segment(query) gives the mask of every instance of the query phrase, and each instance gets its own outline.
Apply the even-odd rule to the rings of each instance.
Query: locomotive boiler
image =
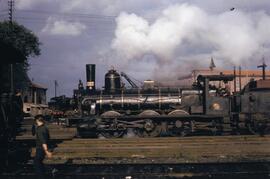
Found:
[[[86,136],[89,134],[102,135],[107,138],[114,137],[120,137],[131,131],[136,135],[143,137],[155,137],[163,135],[180,136],[190,135],[198,133],[204,133],[221,134],[228,129],[234,132],[239,131],[243,128],[248,130],[253,133],[259,133],[268,129],[270,94],[270,89],[269,80],[252,81],[239,93],[230,94],[226,89],[221,90],[211,84],[212,81],[217,81],[226,84],[234,79],[235,75],[200,75],[197,79],[197,84],[189,88],[177,87],[157,87],[152,80],[145,81],[142,87],[138,87],[125,73],[119,73],[113,69],[109,70],[105,75],[105,82],[104,89],[96,89],[95,84],[95,65],[90,64],[86,66],[87,72],[87,86],[85,90],[81,81],[79,84],[78,89],[74,90],[74,100],[81,115],[82,122],[77,126],[79,136]],[[129,82],[132,88],[125,88],[123,84],[123,77]]]

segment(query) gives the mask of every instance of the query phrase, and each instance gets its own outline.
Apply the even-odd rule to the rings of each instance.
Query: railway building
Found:
[[[23,107],[24,113],[25,113],[32,116],[40,115],[46,115],[48,111],[48,106],[46,100],[46,94],[47,88],[39,84],[32,82],[31,81],[27,88],[23,91],[22,90]]]
[[[195,69],[191,71],[188,75],[184,76],[178,78],[178,83],[185,86],[190,86],[196,82],[199,75],[221,75],[219,74],[228,75],[234,75],[234,72],[236,77],[236,78],[231,81],[228,81],[228,86],[231,92],[234,91],[234,85],[236,85],[235,89],[237,90],[235,91],[239,91],[245,86],[252,80],[256,81],[261,79],[262,77],[262,70],[260,69],[244,69],[228,70],[220,68],[216,68],[215,65],[211,65],[213,62],[213,60],[211,60],[211,64],[210,64],[209,68],[205,68]],[[224,88],[224,83],[215,82],[211,82],[211,85],[216,85],[214,86]],[[265,70],[265,75],[266,79],[270,79],[270,70]]]

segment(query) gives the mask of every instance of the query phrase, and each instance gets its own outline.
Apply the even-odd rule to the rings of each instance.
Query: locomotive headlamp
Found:
[[[214,103],[211,105],[211,109],[216,110],[221,110],[221,107],[219,103]]]
[[[95,110],[96,106],[95,102],[94,104],[93,102],[91,105],[91,110]]]
[[[95,114],[96,110],[95,111],[96,107],[96,103],[92,103],[90,107],[90,112],[91,114]]]

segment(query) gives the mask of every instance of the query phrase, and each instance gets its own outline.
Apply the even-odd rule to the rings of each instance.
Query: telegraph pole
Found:
[[[57,88],[58,84],[57,80],[54,80],[55,93],[55,97],[57,97]]]
[[[263,61],[262,65],[257,66],[257,68],[262,68],[262,77],[264,81],[266,79],[266,75],[265,70],[267,66],[265,63],[264,57],[263,56]]]
[[[10,28],[12,29],[13,16],[14,4],[14,0],[9,0],[8,2],[9,12],[8,10],[9,18]],[[13,93],[14,91],[14,77],[13,68],[13,64],[10,64],[10,92]]]
[[[13,21],[13,17],[14,3],[15,3],[14,0],[9,0],[8,3],[9,11],[8,12],[9,18],[9,22],[12,23]]]

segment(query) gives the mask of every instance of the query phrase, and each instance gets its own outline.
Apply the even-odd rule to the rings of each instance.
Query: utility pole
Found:
[[[13,16],[14,4],[14,0],[9,0],[8,2],[9,12],[8,10],[9,18],[10,27],[12,30],[13,26],[12,28],[13,25],[12,23],[13,21]],[[14,75],[13,68],[13,64],[10,64],[10,92],[13,93],[14,91]]]
[[[55,97],[57,97],[57,88],[58,84],[57,80],[54,80],[55,92]]]
[[[8,12],[9,18],[9,22],[12,23],[13,22],[13,18],[14,4],[15,3],[14,0],[9,0],[8,3],[9,11]]]
[[[237,78],[236,73],[236,66],[234,66],[234,93],[236,93],[236,82]]]
[[[243,90],[242,89],[242,84],[241,79],[242,75],[241,66],[239,66],[239,91]]]
[[[262,65],[257,66],[257,68],[262,68],[262,77],[264,81],[266,78],[265,70],[267,66],[265,63],[264,57],[263,56],[263,61]]]

